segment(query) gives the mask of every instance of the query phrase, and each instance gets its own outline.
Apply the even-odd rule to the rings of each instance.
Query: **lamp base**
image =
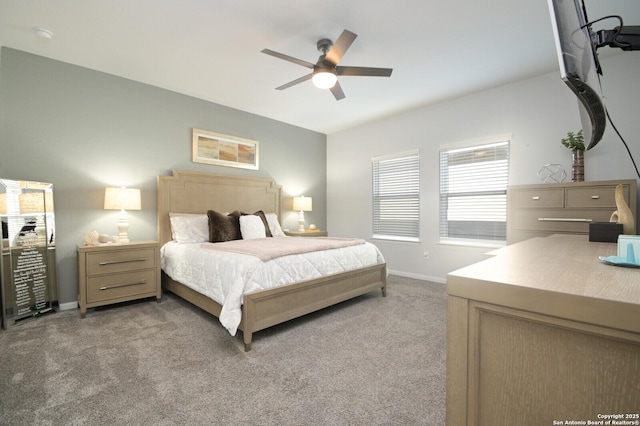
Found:
[[[126,211],[122,210],[119,219],[117,227],[119,232],[118,235],[118,242],[121,243],[125,243],[125,244],[130,242],[128,233],[129,225]]]
[[[304,222],[305,224],[304,217],[304,213],[302,210],[299,212],[298,227],[298,232],[305,232],[305,231]]]

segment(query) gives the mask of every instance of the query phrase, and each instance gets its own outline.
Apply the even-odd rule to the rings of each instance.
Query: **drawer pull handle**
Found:
[[[592,219],[576,218],[538,218],[538,221],[545,222],[543,221],[552,222],[590,222],[594,221]]]
[[[123,260],[107,261],[100,262],[99,265],[103,266],[105,265],[118,264],[122,263],[139,262],[143,262],[147,260],[147,259],[148,258],[144,257],[143,258],[139,258]]]
[[[538,200],[541,198],[538,196],[533,196],[532,199],[534,200]]]
[[[98,289],[102,291],[104,290],[107,290],[115,288],[126,287],[135,285],[146,284],[147,282],[146,280],[142,280],[137,282],[131,283],[121,284],[109,286],[103,286]]]
[[[591,199],[598,199],[601,197],[598,195],[593,195],[592,194]]]

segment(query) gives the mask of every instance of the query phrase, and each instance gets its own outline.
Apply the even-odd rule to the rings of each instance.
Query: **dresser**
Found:
[[[538,236],[547,236],[558,233],[577,234],[588,234],[590,222],[608,222],[612,213],[616,210],[615,197],[615,189],[618,184],[622,184],[625,199],[636,219],[637,217],[637,180],[618,180],[611,181],[574,182],[557,184],[544,184],[509,186],[507,192],[507,244],[511,244]]]
[[[639,421],[640,379],[640,269],[624,268],[604,264],[597,257],[616,255],[616,244],[587,241],[589,236],[564,234],[530,239],[495,251],[489,259],[450,273],[447,278],[448,305],[447,320],[447,425],[541,425],[564,424],[569,419],[583,424],[603,420],[599,415],[617,414],[635,416],[617,418],[634,422]]]
[[[160,250],[159,243],[155,241],[139,241],[126,244],[118,244],[99,246],[77,246],[79,281],[79,302],[81,318],[85,317],[88,308],[155,296],[160,303],[162,294],[160,279]]]

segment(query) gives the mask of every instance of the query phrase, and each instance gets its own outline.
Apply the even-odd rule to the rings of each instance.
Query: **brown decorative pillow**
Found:
[[[241,235],[239,218],[242,213],[235,211],[227,215],[212,210],[208,210],[207,214],[209,221],[209,236],[210,242],[221,242],[242,239]]]

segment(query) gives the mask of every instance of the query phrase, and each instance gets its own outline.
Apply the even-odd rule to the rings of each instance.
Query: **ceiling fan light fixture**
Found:
[[[334,87],[337,81],[337,77],[336,73],[332,70],[326,69],[319,69],[313,73],[312,81],[317,88],[324,89],[330,89]]]

